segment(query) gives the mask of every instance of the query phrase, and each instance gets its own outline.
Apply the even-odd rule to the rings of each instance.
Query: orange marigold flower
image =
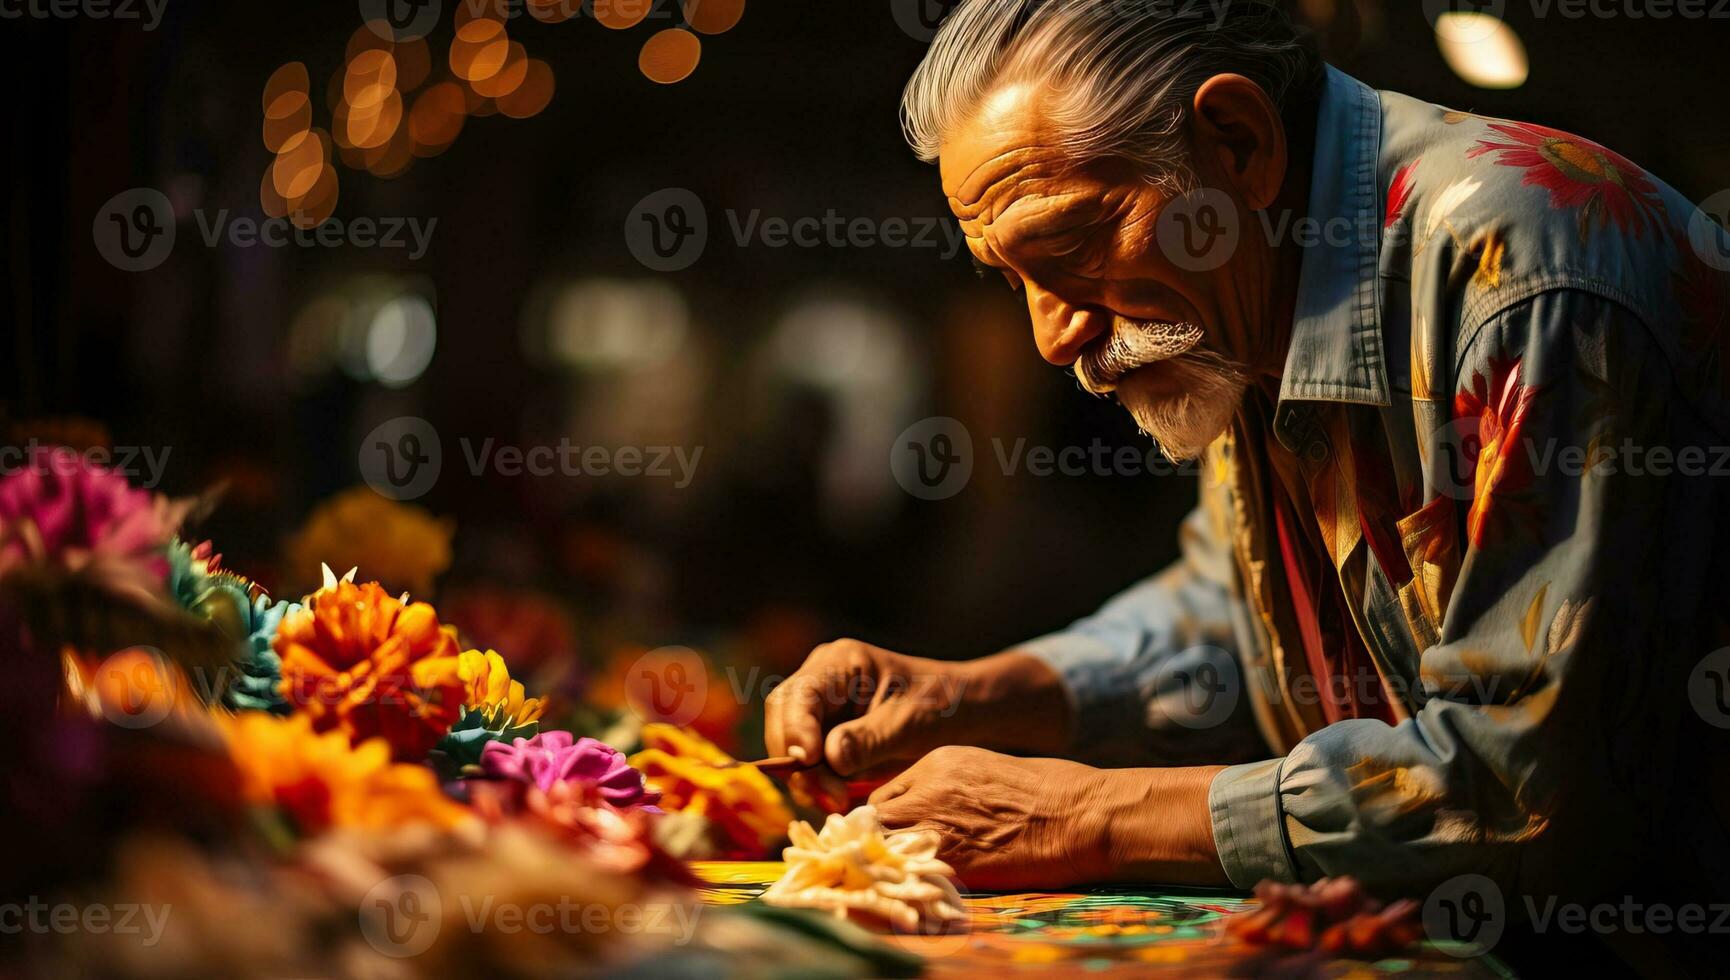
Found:
[[[388,595],[378,584],[337,581],[309,597],[303,607],[285,616],[272,645],[282,661],[281,695],[298,710],[309,716],[314,731],[342,730],[354,744],[376,736],[384,739],[397,759],[421,759],[460,716],[468,696],[454,630],[441,626],[430,604],[404,602]]]
[[[644,725],[641,735],[645,748],[628,759],[630,765],[642,771],[649,785],[663,794],[659,805],[667,811],[700,814],[723,831],[728,840],[720,842],[727,857],[760,857],[784,835],[793,816],[776,786],[760,771],[752,765],[733,765],[733,759],[696,733],[658,722]]]
[[[467,809],[444,796],[431,769],[418,765],[392,762],[390,747],[382,739],[370,739],[353,746],[340,732],[316,733],[307,715],[283,717],[250,711],[218,718],[230,754],[240,775],[242,797],[254,805],[279,807],[289,815],[300,833],[310,836],[335,827],[392,830],[419,822],[449,829],[474,818]]]

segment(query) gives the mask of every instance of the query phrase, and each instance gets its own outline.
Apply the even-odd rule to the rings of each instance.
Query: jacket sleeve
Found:
[[[1180,533],[1182,556],[1170,566],[1111,599],[1100,610],[1066,628],[1017,647],[1044,660],[1064,678],[1076,721],[1070,755],[1096,765],[1165,765],[1230,762],[1268,755],[1243,692],[1237,650],[1249,610],[1231,589],[1227,545],[1205,508],[1198,507],[1186,518]]]
[[[1229,768],[1214,781],[1210,802],[1223,862],[1234,885],[1350,874],[1384,890],[1416,891],[1468,873],[1485,875],[1506,894],[1549,895],[1587,888],[1637,859],[1668,777],[1666,762],[1687,669],[1705,652],[1695,631],[1711,545],[1717,482],[1697,473],[1703,426],[1679,393],[1671,368],[1642,322],[1620,305],[1586,292],[1559,289],[1528,298],[1491,317],[1461,348],[1447,425],[1427,437],[1425,526],[1435,538],[1420,545],[1458,573],[1438,598],[1437,641],[1421,653],[1415,714],[1396,725],[1361,718],[1335,723],[1303,740],[1281,761]],[[1454,454],[1451,478],[1437,454]]]

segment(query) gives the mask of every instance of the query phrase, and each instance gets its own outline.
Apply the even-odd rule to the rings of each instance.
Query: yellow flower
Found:
[[[311,719],[301,714],[284,718],[251,711],[219,718],[219,724],[241,780],[241,794],[250,804],[279,807],[286,811],[302,834],[313,835],[331,828],[394,829],[421,822],[448,829],[474,818],[465,808],[445,797],[432,770],[419,765],[392,762],[390,747],[381,739],[370,739],[353,746],[341,732],[314,733]]]
[[[458,669],[465,690],[464,707],[484,713],[489,722],[507,723],[512,727],[519,727],[539,720],[546,708],[541,698],[526,698],[523,684],[510,678],[505,661],[496,651],[469,650],[460,655]]]
[[[359,566],[395,591],[406,590],[418,594],[431,594],[435,578],[451,566],[452,522],[436,518],[424,509],[387,498],[362,485],[343,492],[319,505],[285,547],[287,579],[301,587],[318,581],[321,564],[341,569]]]
[[[645,724],[641,735],[645,748],[629,758],[629,764],[643,772],[648,783],[663,794],[660,805],[664,810],[701,815],[726,833],[729,856],[747,857],[760,856],[784,835],[793,816],[778,789],[764,774],[749,764],[720,769],[735,760],[698,734],[661,723]]]

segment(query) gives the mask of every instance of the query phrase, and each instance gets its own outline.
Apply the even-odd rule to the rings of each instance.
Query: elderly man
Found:
[[[1677,194],[1612,150],[1549,128],[1456,112],[1367,86],[1323,64],[1269,4],[1231,0],[1217,24],[1171,16],[1166,5],[1069,0],[969,0],[952,12],[905,92],[905,130],[921,158],[939,163],[943,189],[980,267],[1025,297],[1039,353],[1097,394],[1111,393],[1173,459],[1202,458],[1201,503],[1182,529],[1183,559],[1067,629],[977,661],[921,659],[845,639],[822,647],[769,699],[768,745],[854,775],[912,763],[871,796],[888,825],[940,831],[944,854],[970,886],[1050,886],[1114,878],[1239,886],[1350,873],[1381,890],[1416,893],[1472,872],[1489,878],[1512,910],[1516,897],[1593,895],[1634,875],[1672,887],[1685,879],[1653,857],[1666,839],[1697,868],[1725,870],[1725,797],[1705,790],[1726,756],[1705,748],[1730,718],[1724,695],[1690,698],[1727,659],[1726,594],[1730,421],[1730,240]]]

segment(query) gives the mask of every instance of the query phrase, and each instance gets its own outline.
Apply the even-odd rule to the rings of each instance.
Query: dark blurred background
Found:
[[[1193,475],[1004,476],[994,446],[1149,446],[1113,406],[1090,398],[1038,357],[1017,300],[936,235],[935,247],[739,247],[730,223],[759,217],[942,218],[936,171],[913,160],[897,127],[898,95],[926,43],[918,3],[707,0],[707,16],[658,0],[634,26],[628,0],[546,24],[533,3],[508,19],[504,72],[525,56],[546,63],[553,92],[464,98],[460,134],[443,146],[455,117],[415,98],[450,76],[459,0],[449,0],[418,54],[399,49],[400,119],[384,145],[331,150],[310,196],[335,219],[437,220],[427,248],[206,245],[201,230],[219,215],[264,219],[274,167],[264,99],[294,88],[292,62],[305,65],[311,126],[342,137],[341,95],[377,102],[344,73],[372,44],[356,3],[271,4],[168,0],[153,31],[132,20],[22,16],[5,20],[7,202],[0,415],[14,440],[69,425],[93,441],[170,450],[161,488],[181,496],[223,486],[222,500],[198,525],[234,566],[284,590],[304,585],[282,561],[285,540],[322,499],[363,482],[358,459],[366,434],[399,415],[427,418],[444,448],[442,477],[413,503],[455,523],[454,556],[440,589],[483,583],[537,589],[574,603],[585,642],[704,643],[743,634],[782,660],[840,633],[938,657],[981,654],[1059,626],[1174,556],[1174,527],[1194,498]],[[1564,17],[1554,6],[1508,3],[1505,28],[1524,45],[1526,80],[1517,82],[1522,66],[1501,46],[1452,68],[1419,2],[1302,0],[1293,15],[1313,27],[1329,60],[1371,84],[1464,109],[1543,122],[1586,135],[1635,159],[1697,201],[1730,183],[1722,66],[1730,25],[1718,19]],[[702,447],[694,479],[471,475],[461,445],[555,446],[563,436],[577,445]],[[932,414],[960,419],[974,440],[974,476],[961,493],[929,502],[903,492],[888,468],[892,437]],[[708,215],[708,246],[688,269],[649,270],[626,247],[627,215],[646,194],[673,187],[694,191]],[[167,260],[145,272],[117,269],[96,247],[104,203],[130,188],[156,188],[172,203],[178,238]],[[701,51],[690,71],[688,37],[650,41],[690,17]],[[472,68],[494,34],[474,28],[458,69]],[[414,58],[431,64],[411,91]]]

